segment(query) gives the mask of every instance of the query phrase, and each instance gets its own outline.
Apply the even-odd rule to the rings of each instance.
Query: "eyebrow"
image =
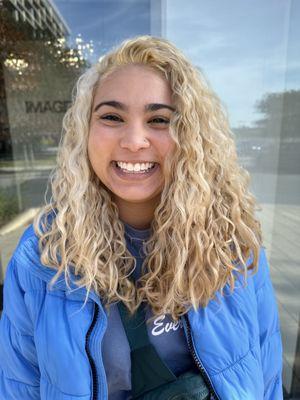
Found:
[[[120,110],[126,111],[129,108],[126,105],[120,102],[112,100],[113,101],[105,101],[100,103],[95,106],[94,112],[96,112],[101,107],[107,105],[105,106],[110,106]],[[145,111],[156,111],[165,108],[170,110],[174,112],[175,110],[176,109],[171,106],[166,104],[158,103],[150,103],[152,104],[147,104],[145,107]]]

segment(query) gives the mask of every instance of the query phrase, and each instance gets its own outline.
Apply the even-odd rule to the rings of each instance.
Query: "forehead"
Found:
[[[147,99],[151,102],[160,101],[171,102],[171,89],[168,81],[162,73],[147,66],[137,65],[127,65],[118,68],[99,81],[97,88],[95,92],[94,101],[105,98],[111,100],[127,101],[134,99],[147,101]]]

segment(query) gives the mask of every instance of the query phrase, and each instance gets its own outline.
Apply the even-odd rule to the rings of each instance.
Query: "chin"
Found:
[[[115,193],[114,196],[115,200],[123,201],[131,203],[142,203],[146,202],[153,201],[159,197],[161,193],[162,192],[154,192],[147,195],[145,195],[145,192],[141,193],[130,193],[130,195],[127,191],[127,193]]]

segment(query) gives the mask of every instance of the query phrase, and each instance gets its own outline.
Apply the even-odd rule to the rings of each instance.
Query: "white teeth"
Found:
[[[123,164],[124,166],[123,167],[124,169],[128,169],[129,171],[133,171],[134,169],[134,165],[130,163],[127,164],[127,166],[124,162]]]
[[[125,171],[136,172],[144,172],[148,170],[153,167],[154,163],[155,162],[139,163],[134,163],[136,164],[121,162],[116,162],[117,166],[121,168],[121,169]]]

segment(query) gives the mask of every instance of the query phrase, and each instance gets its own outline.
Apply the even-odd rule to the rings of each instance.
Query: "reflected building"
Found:
[[[35,98],[42,97],[37,92],[37,88],[41,86],[43,78],[39,76],[41,72],[45,73],[45,61],[51,62],[51,50],[44,47],[46,43],[65,40],[70,33],[70,29],[62,16],[52,1],[47,0],[41,1],[6,0],[3,4],[0,12],[1,24],[1,41],[4,50],[1,54],[0,61],[0,81],[1,85],[0,100],[1,113],[0,126],[0,153],[3,159],[15,159],[19,157],[20,149],[18,148],[21,142],[26,142],[26,136],[32,138],[32,128],[35,123],[30,125],[30,118],[25,118],[27,113],[25,96],[28,102],[33,102]],[[15,113],[19,114],[16,122]],[[21,126],[19,130],[17,120]]]
[[[30,36],[37,39],[50,38],[58,38],[65,37],[70,34],[70,30],[65,20],[55,5],[53,1],[47,0],[31,0],[27,1],[21,0],[7,0],[6,7],[7,11],[14,19],[16,23],[27,24]]]

